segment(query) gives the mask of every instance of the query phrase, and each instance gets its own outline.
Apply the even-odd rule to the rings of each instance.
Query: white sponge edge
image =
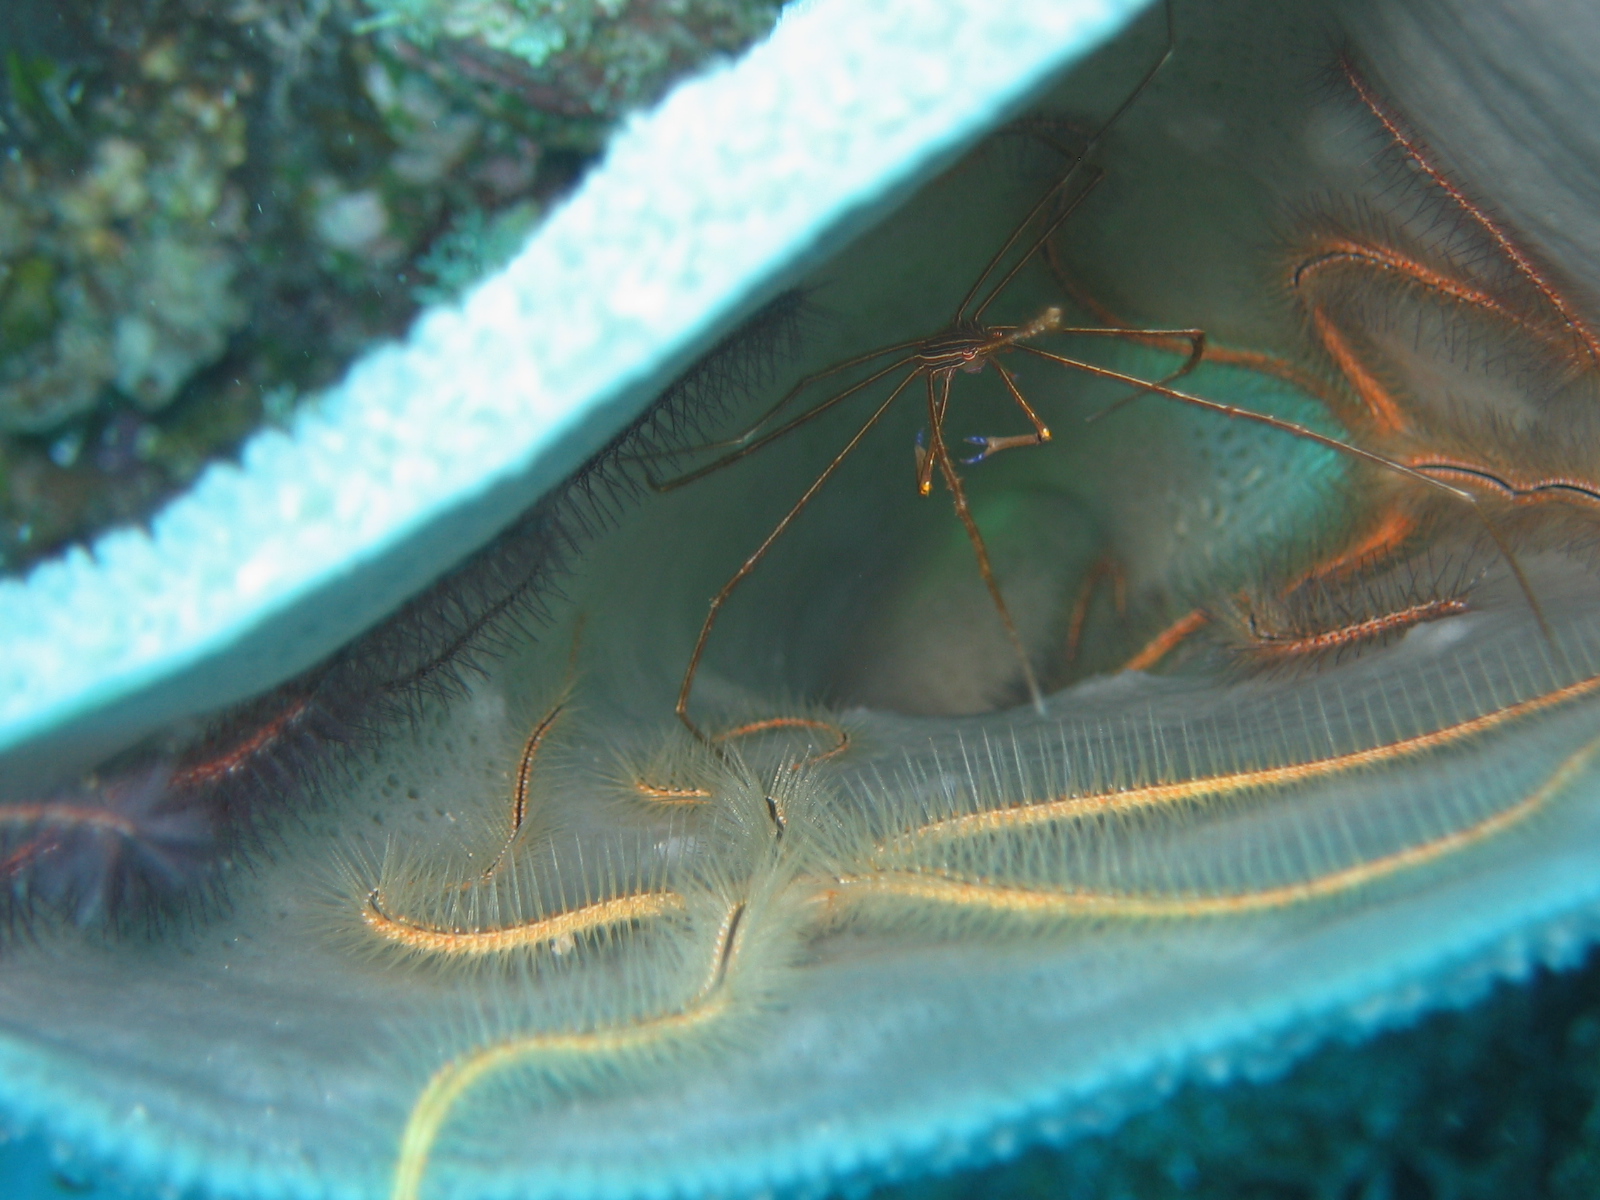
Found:
[[[460,306],[425,313],[403,343],[373,350],[296,421],[291,432],[264,431],[246,445],[241,466],[214,464],[144,530],[118,530],[0,587],[0,752],[121,701],[184,668],[219,654],[269,617],[315,599],[321,585],[403,545],[435,517],[522,477],[532,492],[570,470],[594,447],[573,432],[621,391],[681,356],[830,231],[934,165],[1016,106],[1053,73],[1112,33],[1144,0],[813,0],[790,9],[771,37],[734,64],[688,82],[617,135],[605,160],[504,271],[483,283]],[[373,594],[366,609],[321,618],[326,653],[404,598]]]

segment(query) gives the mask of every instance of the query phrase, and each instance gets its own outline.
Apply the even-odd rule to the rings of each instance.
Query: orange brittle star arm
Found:
[[[920,843],[1073,819],[1110,814],[1311,781],[1362,768],[1386,764],[1453,745],[1496,728],[1600,692],[1600,676],[1592,676],[1448,726],[1376,746],[1296,763],[1108,791],[1064,795],[1050,800],[947,817],[919,827],[880,847],[880,852],[907,848]]]
[[[385,941],[408,950],[449,959],[472,960],[548,944],[559,945],[585,935],[682,911],[686,905],[683,896],[668,890],[647,891],[617,896],[525,921],[483,928],[452,928],[422,922],[387,911],[379,887],[369,890],[360,915],[367,930]]]
[[[1450,833],[1392,853],[1300,881],[1253,890],[1220,894],[1099,891],[1092,889],[1031,887],[967,878],[935,870],[893,869],[839,877],[830,899],[881,896],[992,911],[1047,917],[1193,918],[1236,915],[1285,908],[1329,898],[1427,864],[1485,842],[1533,816],[1568,788],[1592,763],[1600,749],[1600,739],[1594,739],[1561,762],[1543,784],[1506,809]]]
[[[457,1103],[477,1084],[490,1075],[544,1059],[565,1056],[612,1056],[646,1048],[689,1034],[725,1015],[731,1001],[725,985],[743,940],[742,919],[746,908],[742,902],[731,905],[722,920],[712,947],[710,967],[698,990],[679,1008],[657,1016],[584,1031],[543,1031],[514,1035],[474,1049],[444,1064],[435,1072],[413,1106],[402,1135],[390,1200],[417,1200],[434,1143]]]

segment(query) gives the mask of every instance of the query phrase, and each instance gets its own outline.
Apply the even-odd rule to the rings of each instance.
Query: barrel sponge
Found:
[[[1366,480],[1325,448],[1149,399],[1054,444],[1011,513],[1093,526],[1197,485],[1173,521],[1126,522],[1146,558],[1215,585],[1213,627],[1169,673],[1133,669],[1063,685],[1039,706],[978,711],[828,703],[815,679],[766,674],[776,628],[791,662],[883,673],[897,643],[877,634],[841,650],[831,603],[894,547],[873,523],[922,503],[906,484],[914,426],[850,464],[884,469],[842,481],[807,514],[828,535],[789,545],[719,629],[695,702],[708,713],[709,744],[695,745],[670,714],[706,599],[817,468],[780,452],[751,459],[671,495],[644,499],[586,544],[534,636],[513,627],[458,688],[419,706],[327,791],[326,803],[273,830],[270,852],[229,879],[226,910],[149,939],[81,936],[6,942],[0,975],[0,1108],[146,1187],[273,1200],[819,1194],[999,1156],[1113,1124],[1187,1080],[1273,1074],[1317,1043],[1472,1001],[1496,980],[1572,963],[1600,934],[1600,625],[1588,542],[1517,514],[1489,535],[1459,510],[1429,528],[1444,564],[1401,558],[1391,575],[1330,572],[1326,601],[1295,609],[1283,583],[1290,549]],[[323,657],[546,495],[744,314],[800,278],[834,282],[835,323],[868,340],[953,306],[893,240],[917,221],[979,263],[1039,193],[1022,171],[982,173],[957,158],[1131,14],[1134,4],[817,1],[795,5],[771,39],[619,134],[606,162],[503,273],[369,357],[290,433],[254,442],[239,469],[217,468],[149,534],[118,534],[1,592],[0,754],[81,760],[187,715],[237,700]],[[1134,313],[1186,307],[1218,337],[1274,349],[1305,332],[1284,297],[1241,285],[1193,236],[1194,213],[1258,248],[1263,211],[1296,220],[1273,156],[1322,172],[1381,158],[1307,87],[1291,98],[1255,97],[1259,138],[1219,139],[1202,111],[1139,111],[1095,200],[1112,203],[1068,262],[1093,289],[1135,231],[1113,298]],[[1550,30],[1499,0],[1351,5],[1341,11],[1374,76],[1447,152],[1471,136],[1535,148],[1506,178],[1540,181],[1538,144],[1472,97],[1474,81],[1545,73],[1591,78],[1580,21],[1555,71]],[[1179,65],[1193,91],[1227,45],[1295,80],[1336,54],[1325,30],[1287,36],[1301,15],[1220,4]],[[1318,399],[1284,376],[1258,376],[1259,356],[1201,365],[1185,383],[1312,423]],[[1286,663],[1260,629],[1309,642],[1405,610],[1422,614],[1347,649]],[[928,605],[912,621],[911,657],[956,642],[992,614]],[[1399,363],[1451,381],[1472,357],[1428,356],[1449,339],[1408,339]],[[1406,52],[1436,51],[1438,104],[1398,84]],[[1068,74],[1104,113],[1129,94],[1127,73]],[[1505,216],[1549,259],[1554,237],[1513,187]],[[1424,288],[1349,318],[1454,311]],[[1562,293],[1582,296],[1597,259],[1563,246]],[[1243,198],[1204,191],[1206,165],[1225,158]],[[1510,31],[1467,45],[1463,13]],[[1059,538],[1082,573],[1098,546]],[[1578,205],[1574,188],[1543,187],[1549,206]],[[943,587],[955,573],[932,555],[925,578]],[[822,345],[797,373],[849,352]]]

